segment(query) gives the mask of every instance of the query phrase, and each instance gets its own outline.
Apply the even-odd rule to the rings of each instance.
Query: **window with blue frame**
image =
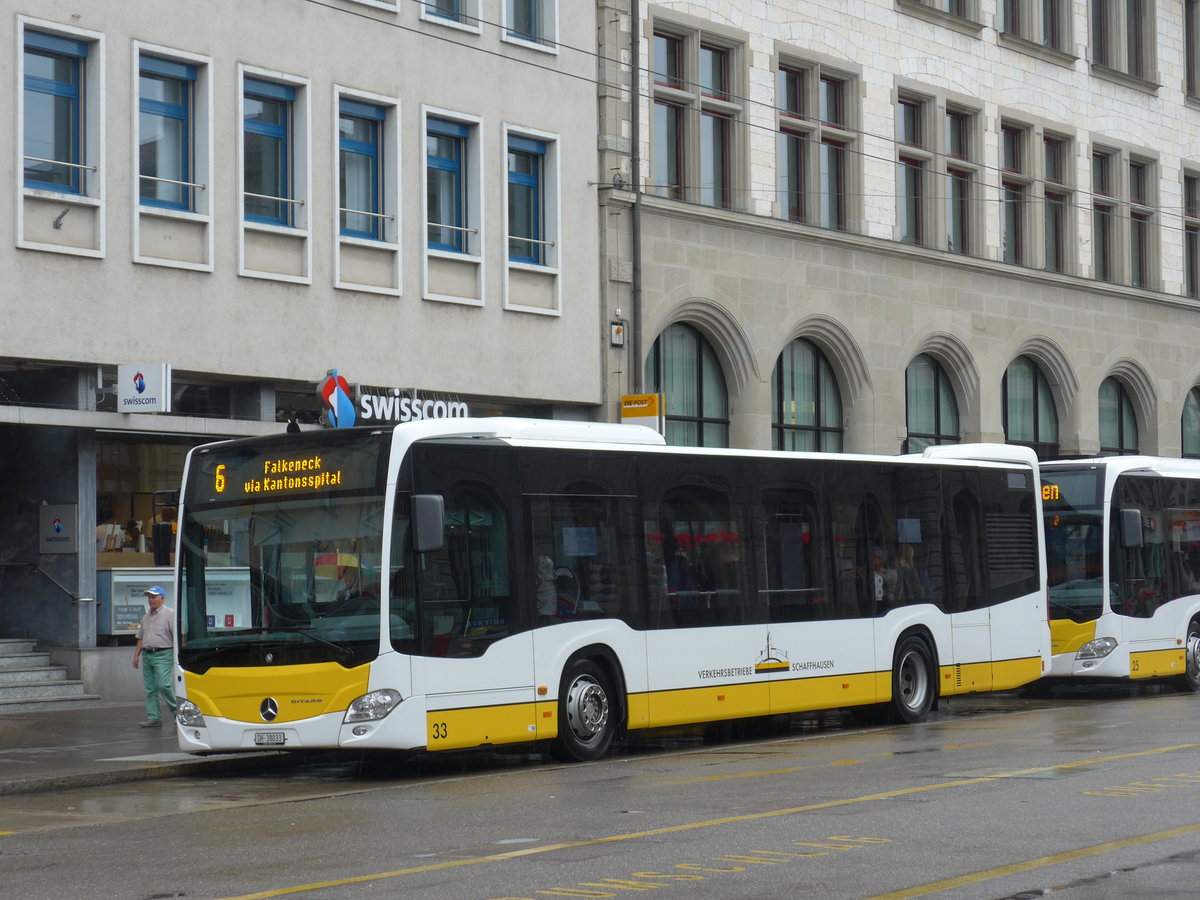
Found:
[[[243,168],[244,214],[247,221],[289,226],[295,221],[291,181],[291,165],[293,112],[295,89],[287,85],[245,77],[243,88]]]
[[[541,36],[541,0],[506,0],[506,23],[507,31],[510,36],[529,41],[538,41]]]
[[[88,46],[85,42],[34,31],[26,31],[24,41],[23,83],[24,101],[24,184],[28,187],[80,194],[86,193],[86,167],[84,163],[84,80]]]
[[[139,158],[140,202],[145,205],[184,210],[195,210],[194,201],[192,131],[193,90],[196,79],[196,66],[143,54],[139,64]]]
[[[544,238],[544,174],[546,145],[543,141],[511,135],[508,140],[508,193],[509,261],[543,265],[546,258],[546,242]]]
[[[378,240],[383,240],[385,218],[381,207],[383,194],[381,158],[383,158],[383,129],[387,113],[386,108],[350,99],[341,99],[339,106],[340,231],[342,235]]]
[[[466,172],[469,125],[436,118],[428,118],[426,125],[427,178],[427,239],[429,248],[460,253],[470,252],[467,222]]]
[[[462,0],[425,0],[425,9],[427,13],[458,22],[463,20]]]

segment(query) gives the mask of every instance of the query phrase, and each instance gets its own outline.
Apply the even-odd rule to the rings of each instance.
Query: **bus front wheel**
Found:
[[[1188,625],[1185,641],[1185,652],[1186,662],[1185,673],[1175,678],[1174,683],[1177,689],[1186,692],[1195,692],[1200,691],[1200,619],[1193,619]]]
[[[554,746],[554,755],[563,760],[590,761],[601,758],[609,751],[616,734],[616,705],[612,680],[602,667],[590,659],[579,659],[570,664],[564,672],[559,694],[559,733]]]
[[[914,635],[909,635],[901,640],[895,649],[892,677],[892,698],[890,711],[895,722],[914,723],[922,721],[931,710],[935,697],[935,681],[932,653],[926,641]]]

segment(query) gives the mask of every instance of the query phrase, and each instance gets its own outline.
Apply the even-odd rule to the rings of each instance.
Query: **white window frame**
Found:
[[[338,249],[335,255],[335,288],[397,296],[401,295],[402,277],[401,226],[400,211],[403,207],[401,178],[402,158],[400,128],[401,102],[399,98],[354,89],[334,83],[332,90],[332,118],[331,127],[333,210],[332,233],[337,236]],[[341,103],[342,99],[360,102],[385,109],[385,116],[381,130],[382,155],[377,161],[382,183],[379,195],[379,214],[382,222],[382,240],[342,234],[341,228],[340,147],[340,129]],[[341,248],[354,246],[373,249],[391,248],[394,252],[394,274],[396,289],[343,281],[341,267]]]
[[[105,258],[107,229],[104,210],[106,190],[105,38],[103,34],[54,22],[18,15],[16,33],[16,53],[13,70],[17,75],[17,100],[15,114],[15,171],[17,207],[17,247],[95,258]],[[84,83],[81,99],[81,133],[83,144],[79,164],[88,167],[89,177],[84,180],[86,192],[75,193],[25,186],[24,169],[24,60],[26,31],[41,32],[89,44],[89,52],[83,63]],[[96,209],[98,229],[96,248],[25,240],[24,201],[26,197],[44,199],[63,204],[66,210],[76,207],[91,207]]]
[[[419,17],[422,21],[475,34],[482,34],[482,22],[479,6],[480,0],[461,0],[460,18],[456,20],[448,18],[430,10],[424,0],[416,0],[419,10]]]
[[[562,316],[561,275],[563,262],[561,198],[561,138],[558,134],[529,128],[506,122],[502,126],[503,140],[503,175],[504,195],[502,207],[504,211],[503,248],[505,263],[505,280],[502,307],[506,310],[553,316]],[[539,265],[509,259],[508,197],[509,189],[507,154],[510,136],[545,142],[546,150],[543,158],[542,203],[544,223],[540,240],[545,242],[545,261]],[[534,272],[555,277],[554,294],[554,306],[550,308],[524,306],[511,301],[510,290],[511,275],[516,271]]]
[[[133,41],[131,62],[132,82],[132,171],[137,184],[132,193],[133,237],[133,262],[207,272],[213,272],[214,234],[212,223],[216,187],[212,162],[214,152],[212,94],[212,59],[208,57],[158,45]],[[143,55],[161,58],[193,66],[196,70],[189,124],[191,131],[191,175],[193,182],[194,210],[183,210],[143,205],[140,198],[140,113],[140,83],[141,59]],[[206,225],[207,263],[194,263],[147,256],[142,253],[140,244],[142,215]]]
[[[242,276],[304,284],[312,284],[312,170],[311,83],[309,79],[239,63],[237,68],[236,143],[236,169],[238,232],[238,274]],[[293,224],[285,225],[247,221],[245,209],[244,110],[245,82],[248,78],[277,83],[294,89],[289,154],[291,196],[287,199],[294,201]],[[250,232],[283,235],[304,240],[305,250],[304,276],[247,269],[245,255],[246,235]]]
[[[484,306],[486,272],[483,268],[483,249],[485,245],[485,226],[482,160],[486,157],[482,117],[433,106],[422,106],[420,114],[421,183],[421,245],[423,249],[422,295],[424,299],[474,306]],[[469,130],[466,145],[467,158],[463,163],[466,194],[467,214],[463,227],[470,229],[468,244],[469,252],[461,253],[429,247],[429,234],[426,137],[429,118],[442,119],[466,126]],[[429,260],[438,258],[466,262],[479,267],[479,298],[429,293]]]
[[[536,39],[532,40],[510,32],[510,0],[500,0],[503,10],[504,21],[499,33],[503,42],[517,45],[555,55],[559,53],[559,19],[558,0],[531,0],[539,6],[539,32]]]

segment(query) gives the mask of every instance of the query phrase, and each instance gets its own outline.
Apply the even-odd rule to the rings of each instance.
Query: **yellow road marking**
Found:
[[[1200,823],[1120,840],[1113,841],[999,867],[907,889],[874,896],[865,900],[904,900],[948,890],[1060,863],[1101,854],[1116,850],[1200,832]]]
[[[315,883],[292,886],[225,898],[220,900],[259,900],[366,882],[509,860],[567,849],[595,846],[679,833],[713,827],[767,819],[888,799],[1036,774],[1060,769],[1094,765],[1100,763],[1144,757],[1200,748],[1200,742],[1077,761],[901,789],[777,810],[719,818],[594,839],[537,846],[477,857],[442,861],[396,870]],[[1158,837],[1153,835],[1127,839],[1135,844],[1164,839],[1163,835],[1172,836],[1172,832],[1160,832]],[[1121,841],[1100,848],[1123,846]],[[1200,832],[1198,825],[1186,827]],[[1072,857],[1063,853],[1063,861]],[[1082,851],[1072,852],[1090,855]]]

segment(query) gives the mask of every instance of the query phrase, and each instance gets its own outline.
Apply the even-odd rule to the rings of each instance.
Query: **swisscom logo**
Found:
[[[325,406],[327,420],[330,426],[336,428],[352,427],[355,423],[356,415],[350,387],[346,379],[338,373],[338,369],[332,369],[327,372],[328,377],[321,385],[319,392]]]
[[[133,382],[136,392],[140,394],[144,392],[146,388],[145,378],[142,372],[139,371],[134,375]]]

